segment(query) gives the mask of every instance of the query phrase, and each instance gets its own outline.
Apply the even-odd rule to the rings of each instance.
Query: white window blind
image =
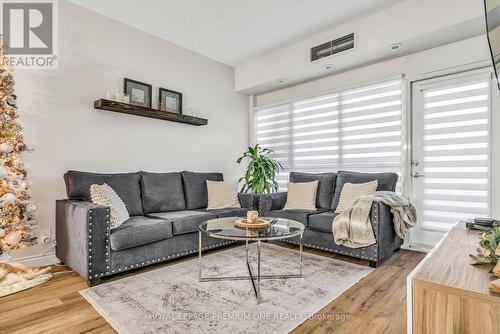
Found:
[[[307,99],[303,99],[268,108],[256,109],[254,129],[255,142],[275,151],[273,157],[282,163],[286,172],[277,177],[281,189],[286,188],[289,171],[320,172],[346,170],[368,172],[378,172],[387,171],[401,173],[402,124],[402,80],[398,79]]]
[[[423,171],[425,175],[423,179],[423,226],[432,228],[447,229],[454,223],[463,219],[480,216],[487,216],[489,212],[489,168],[490,164],[489,143],[490,113],[490,78],[488,74],[479,76],[470,76],[453,81],[449,81],[444,85],[437,85],[422,88],[424,109],[423,122]]]

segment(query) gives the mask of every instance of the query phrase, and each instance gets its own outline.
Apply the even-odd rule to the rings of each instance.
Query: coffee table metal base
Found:
[[[254,272],[249,260],[249,241],[246,241],[246,262],[249,275],[247,276],[216,276],[202,277],[202,233],[200,230],[199,235],[199,282],[216,281],[222,281],[247,280],[251,281],[257,300],[257,304],[261,303],[260,283],[262,279],[276,279],[299,278],[303,278],[302,269],[302,235],[299,236],[299,274],[281,274],[261,275],[261,240],[257,241],[257,276]]]

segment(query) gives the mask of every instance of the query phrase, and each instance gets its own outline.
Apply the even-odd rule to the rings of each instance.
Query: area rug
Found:
[[[250,280],[198,282],[198,260],[194,259],[155,270],[103,284],[79,292],[118,332],[127,334],[152,333],[286,333],[311,317],[318,317],[314,314],[374,270],[365,266],[357,265],[321,256],[303,253],[303,278],[296,278],[265,280],[261,282],[262,303],[258,304]],[[234,276],[247,275],[244,245],[208,255],[203,257],[203,276],[220,275]],[[298,251],[265,243],[261,252],[262,274],[289,273],[298,273]],[[256,263],[256,245],[252,244],[249,251],[251,263]],[[344,315],[338,315],[341,320]]]
[[[28,289],[43,283],[52,278],[51,268],[49,267],[41,268],[28,266],[24,264],[16,263],[12,264],[4,263],[0,263],[0,297],[1,297],[18,292]]]

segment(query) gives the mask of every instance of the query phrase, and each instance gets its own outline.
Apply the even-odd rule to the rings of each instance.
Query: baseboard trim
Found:
[[[60,261],[55,255],[55,253],[49,253],[47,254],[42,256],[36,255],[38,256],[31,256],[18,258],[14,258],[9,262],[12,263],[20,263],[29,265],[40,266],[45,266],[60,263]]]
[[[412,244],[410,245],[402,245],[401,249],[406,249],[416,251],[427,253],[428,253],[434,249],[434,247],[429,245],[419,244]]]

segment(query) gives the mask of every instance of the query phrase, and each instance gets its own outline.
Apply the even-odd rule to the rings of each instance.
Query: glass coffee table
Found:
[[[255,230],[235,227],[234,222],[239,217],[229,217],[210,220],[203,223],[199,226],[199,281],[246,280],[251,280],[255,294],[257,299],[257,303],[261,303],[260,284],[261,279],[302,278],[302,236],[305,228],[303,224],[299,222],[287,219],[279,218],[261,218],[271,221],[271,225],[265,228]],[[214,238],[237,241],[245,241],[246,245],[246,262],[249,276],[218,276],[202,277],[202,235],[207,235]],[[261,275],[261,241],[274,240],[280,240],[295,237],[299,236],[298,273],[295,274],[289,273],[266,275]],[[249,242],[257,242],[257,271],[256,276],[250,263],[248,254],[249,250]]]

